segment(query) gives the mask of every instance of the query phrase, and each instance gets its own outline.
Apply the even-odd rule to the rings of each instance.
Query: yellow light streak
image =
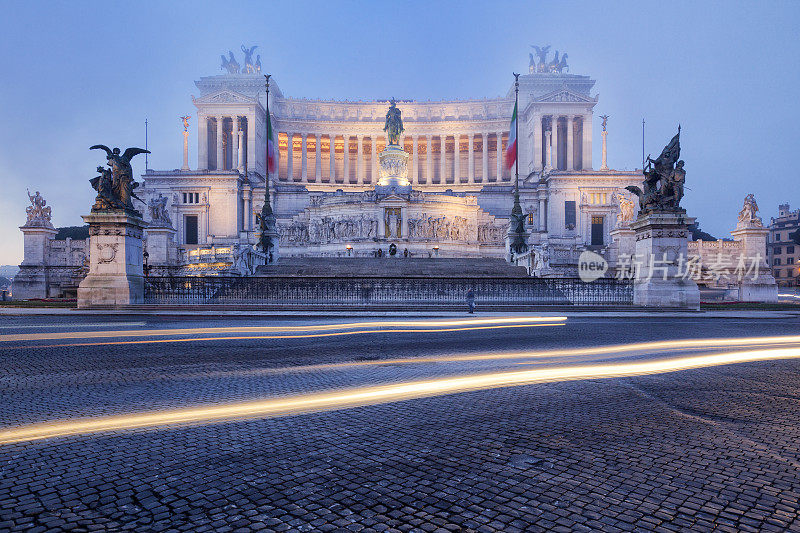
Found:
[[[613,378],[672,372],[691,369],[759,361],[800,358],[800,348],[737,351],[678,358],[670,358],[629,363],[568,366],[517,371],[509,371],[412,381],[386,385],[359,387],[321,393],[302,394],[256,401],[234,403],[85,419],[46,422],[0,431],[0,444],[26,442],[56,437],[122,430],[285,416],[350,408],[472,391],[549,382]]]
[[[451,327],[470,325],[528,324],[541,322],[566,321],[566,316],[530,316],[528,317],[506,317],[471,319],[445,320],[387,321],[352,322],[328,324],[293,326],[255,326],[233,327],[164,329],[72,332],[56,332],[0,335],[0,342],[17,342],[68,339],[132,337],[240,333],[258,333],[298,331],[319,331],[349,329],[405,327],[422,328]]]

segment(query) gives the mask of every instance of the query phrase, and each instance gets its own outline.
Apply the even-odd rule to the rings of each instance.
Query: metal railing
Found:
[[[323,307],[352,308],[454,307],[464,305],[468,290],[474,291],[477,305],[489,307],[519,307],[541,305],[628,306],[633,304],[633,285],[631,281],[603,278],[587,283],[575,278],[481,278],[325,277],[151,277],[145,277],[144,304],[187,305],[221,305],[244,304],[291,308]]]

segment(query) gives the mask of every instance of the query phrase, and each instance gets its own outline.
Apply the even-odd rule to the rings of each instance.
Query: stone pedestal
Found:
[[[120,210],[96,211],[82,218],[90,225],[90,264],[89,273],[78,287],[78,307],[82,308],[96,306],[116,306],[143,303],[144,293],[142,262],[142,237],[145,224],[138,213]]]
[[[48,269],[50,250],[50,243],[58,232],[48,223],[46,224],[27,224],[19,228],[24,233],[24,257],[19,271],[14,277],[12,285],[12,292],[14,299],[19,300],[49,297],[49,282]]]
[[[616,227],[609,232],[613,244],[609,248],[610,255],[609,259],[613,267],[617,269],[623,267],[630,268],[632,264],[632,259],[636,252],[636,232],[628,226],[626,225]]]
[[[688,226],[696,220],[680,212],[652,212],[641,214],[638,219],[630,224],[630,228],[635,232],[635,257],[637,269],[634,281],[634,304],[647,307],[681,308],[698,309],[700,300],[699,290],[695,281],[685,275],[689,234]]]
[[[151,268],[150,275],[166,275],[177,269],[178,259],[178,254],[177,245],[175,241],[176,230],[170,226],[152,224],[144,230],[146,235],[146,249],[148,253],[148,264]]]
[[[379,172],[380,178],[375,188],[378,194],[408,194],[411,190],[411,185],[407,177],[407,164],[409,156],[400,146],[394,145],[389,145],[379,154],[380,168]]]
[[[766,253],[767,235],[770,233],[768,229],[758,225],[744,223],[738,225],[736,230],[730,232],[735,241],[742,243],[741,248],[742,258],[746,272],[742,274],[742,278],[739,283],[739,301],[754,302],[778,302],[778,287],[767,262]]]

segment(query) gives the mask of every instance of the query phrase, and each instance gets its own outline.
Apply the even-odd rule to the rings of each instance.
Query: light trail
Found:
[[[98,327],[120,327],[124,326],[129,327],[140,326],[144,326],[145,322],[110,322],[108,323],[74,324],[48,324],[26,325],[12,325],[0,326],[0,329],[23,329],[46,328],[75,328]]]
[[[780,293],[779,292],[778,297],[791,298],[800,299],[800,295],[793,294],[789,293]]]
[[[0,335],[0,342],[18,342],[52,340],[98,338],[138,337],[209,334],[216,335],[230,333],[306,332],[374,328],[393,328],[397,327],[426,329],[481,325],[526,324],[546,322],[562,322],[568,319],[563,316],[529,316],[527,317],[507,317],[446,320],[382,321],[355,322],[294,326],[255,326],[233,327],[164,329],[81,332],[53,332],[34,334],[14,334]]]
[[[509,371],[404,382],[389,385],[358,387],[322,393],[309,393],[249,402],[242,402],[84,419],[44,422],[0,431],[0,444],[26,442],[57,437],[142,428],[147,428],[297,415],[306,413],[336,410],[465,392],[549,382],[615,378],[672,372],[684,370],[759,361],[800,358],[800,347],[775,349],[728,352],[676,358],[666,358],[628,363],[565,366],[518,371]]]

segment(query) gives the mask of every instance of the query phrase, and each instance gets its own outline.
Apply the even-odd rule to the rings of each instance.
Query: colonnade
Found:
[[[379,166],[378,155],[385,148],[386,140],[385,135],[349,134],[326,134],[282,131],[278,134],[279,154],[279,179],[283,181],[309,183],[373,184],[378,180]],[[408,177],[412,184],[468,184],[504,181],[510,181],[511,176],[503,164],[509,132],[497,131],[493,132],[422,135],[414,134],[402,136],[400,142],[406,152],[410,154],[408,166]]]
[[[254,168],[250,162],[254,162],[255,131],[248,127],[250,122],[249,117],[243,116],[217,115],[219,116],[200,116],[198,120],[198,170],[232,170],[237,169],[242,172],[248,168]]]
[[[560,170],[588,170],[592,168],[592,126],[591,115],[581,114],[542,114],[534,113],[532,118],[533,122],[533,140],[531,154],[534,170],[539,170],[544,168]]]

